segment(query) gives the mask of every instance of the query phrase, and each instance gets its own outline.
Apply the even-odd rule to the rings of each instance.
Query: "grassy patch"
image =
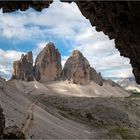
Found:
[[[119,135],[119,137],[120,135],[122,139],[140,139],[140,135],[134,133],[134,131],[130,130],[132,129],[126,128],[116,127],[118,128],[111,129],[108,134],[111,138],[115,138],[114,137]]]
[[[131,97],[140,97],[140,92],[139,92],[136,90],[129,90],[130,94],[131,92]]]

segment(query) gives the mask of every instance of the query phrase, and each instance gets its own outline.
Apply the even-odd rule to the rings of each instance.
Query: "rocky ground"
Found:
[[[70,83],[67,81],[51,82],[42,84],[36,81],[30,82],[13,80],[6,82],[5,89],[0,91],[0,103],[3,109],[6,120],[6,127],[14,126],[18,126],[25,134],[27,138],[55,138],[72,139],[77,138],[82,138],[86,139],[91,138],[101,138],[132,139],[140,139],[140,98],[136,96],[132,96],[121,88],[117,86],[112,86],[107,82],[104,83],[104,86],[100,86],[95,83],[94,82],[87,86],[83,86]],[[90,90],[94,87],[94,91]]]

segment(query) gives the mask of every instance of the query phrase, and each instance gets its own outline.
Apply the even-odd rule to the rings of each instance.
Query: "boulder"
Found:
[[[31,51],[29,52],[26,55],[22,54],[20,60],[14,61],[13,64],[13,70],[12,79],[22,80],[31,81],[34,79],[33,72],[33,56]]]
[[[62,71],[61,58],[61,56],[58,50],[58,49],[55,48],[54,44],[50,42],[50,43],[47,44],[44,48],[39,54],[36,59],[34,69],[34,74],[37,81],[43,82],[52,81],[60,79]]]

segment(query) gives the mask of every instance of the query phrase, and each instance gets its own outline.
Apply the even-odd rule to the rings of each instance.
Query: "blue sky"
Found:
[[[132,70],[128,59],[120,56],[119,52],[115,49],[114,40],[109,40],[107,36],[106,36],[101,32],[96,32],[94,27],[91,26],[89,21],[83,17],[76,5],[77,4],[71,3],[73,4],[63,3],[55,0],[48,9],[46,9],[41,12],[37,12],[32,9],[30,9],[24,12],[17,11],[9,14],[5,13],[4,15],[1,10],[0,12],[0,75],[7,79],[11,77],[12,69],[12,65],[13,61],[19,59],[22,53],[26,53],[32,49],[35,58],[41,49],[49,42],[53,42],[60,52],[62,56],[62,66],[68,57],[74,49],[79,49],[89,61],[91,65],[99,72],[100,71],[104,77],[125,77],[132,76]]]

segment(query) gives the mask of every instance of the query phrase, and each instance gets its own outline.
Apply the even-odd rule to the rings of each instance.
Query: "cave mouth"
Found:
[[[13,13],[9,13],[1,14],[2,20],[4,24],[9,26],[7,26],[6,25],[7,31],[3,26],[2,31],[4,39],[12,40],[13,44],[17,44],[13,48],[15,47],[14,54],[17,50],[21,50],[16,54],[20,54],[21,51],[26,52],[32,49],[36,55],[38,51],[42,48],[45,43],[49,41],[54,42],[62,54],[62,63],[64,63],[66,59],[69,54],[70,50],[74,49],[78,49],[83,52],[90,62],[94,68],[101,72],[104,77],[111,78],[122,78],[132,76],[131,69],[129,64],[129,60],[120,56],[119,52],[115,49],[115,45],[114,40],[109,40],[108,36],[106,36],[101,32],[96,32],[101,30],[96,26],[96,28],[91,26],[91,20],[90,22],[80,13],[79,9],[82,11],[79,3],[73,3],[69,4],[67,3],[63,3],[59,1],[54,1],[51,5],[51,2],[43,8],[48,8],[44,10],[40,13],[37,12],[30,9],[24,12],[17,11]],[[40,11],[42,6],[37,3],[33,6],[29,3],[30,7],[34,8],[35,10]],[[14,55],[8,50],[1,50],[9,53],[6,58]],[[4,12],[11,12],[15,10],[12,6],[12,11],[6,11],[6,6]],[[26,10],[26,6],[20,10]],[[16,47],[20,44],[21,46],[20,48]],[[30,42],[30,38],[32,39],[33,43]],[[16,23],[19,26],[16,29]],[[47,38],[44,36],[47,32]],[[12,46],[10,46],[10,50],[12,50]],[[8,18],[7,22],[4,19]],[[9,25],[8,20],[11,21]],[[27,28],[21,28],[25,26]],[[14,43],[14,39],[18,39],[15,41]],[[39,42],[36,40],[42,40]],[[24,41],[24,44],[20,43]],[[20,49],[23,47],[24,45],[24,49]],[[35,48],[36,45],[39,48]],[[12,69],[7,69],[10,71]],[[3,74],[5,71],[3,69]],[[16,15],[16,18],[13,17]],[[28,45],[31,44],[31,47]],[[50,7],[48,9],[50,3]],[[38,8],[37,10],[36,5]],[[12,14],[12,21],[11,19]],[[83,4],[84,7],[84,1]],[[70,10],[73,9],[73,11]],[[108,28],[111,29],[111,27]],[[40,38],[37,37],[40,36]]]

